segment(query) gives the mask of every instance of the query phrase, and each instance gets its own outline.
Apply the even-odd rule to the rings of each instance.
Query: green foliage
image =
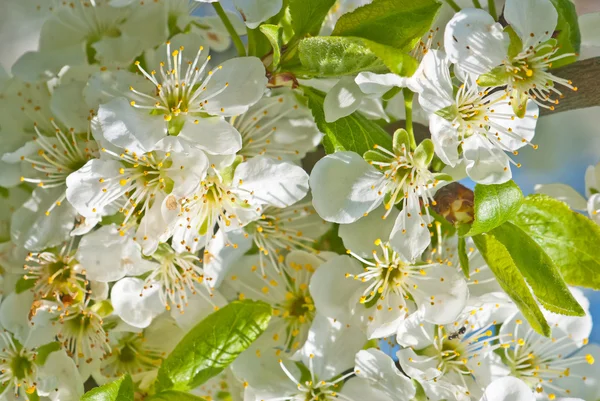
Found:
[[[291,21],[295,36],[301,38],[310,35],[314,36],[317,35],[330,8],[335,4],[335,0],[289,0],[289,10],[291,17]]]
[[[81,399],[81,401],[134,401],[134,385],[130,375],[126,374],[118,379],[102,386],[95,388],[86,393]]]
[[[492,231],[494,237],[506,247],[514,263],[529,285],[537,299],[546,309],[556,313],[575,316],[584,316],[585,312],[572,295],[553,261],[535,241],[525,232],[510,222],[506,222]]]
[[[44,365],[49,355],[53,352],[57,351],[61,349],[61,344],[58,342],[52,342],[41,346],[37,348],[36,364],[40,366]]]
[[[490,231],[512,218],[517,212],[523,201],[523,196],[521,190],[513,181],[509,181],[503,184],[493,185],[476,185],[474,193],[475,211],[474,221],[470,230],[466,235],[472,236]]]
[[[570,53],[579,53],[581,45],[581,35],[578,22],[578,17],[574,3],[570,0],[551,0],[558,12],[558,20],[555,37],[558,43],[559,49],[554,57]],[[552,62],[552,68],[556,68],[562,66],[575,62],[578,56],[572,56]]]
[[[21,277],[16,283],[15,288],[15,292],[18,294],[22,293],[34,287],[35,285],[36,280],[34,279],[25,279],[25,277]]]
[[[495,237],[493,233],[474,235],[473,240],[490,268],[495,275],[501,287],[510,297],[528,321],[533,329],[539,333],[547,337],[551,335],[551,330],[545,319],[543,314],[530,291],[525,280],[519,271],[506,247]]]
[[[193,328],[179,343],[171,353],[163,362],[159,370],[156,385],[157,392],[163,392],[169,390],[185,391],[197,387],[224,370],[237,356],[251,345],[265,330],[270,320],[272,311],[269,305],[260,301],[245,300],[233,302],[210,315]]]
[[[166,391],[154,395],[146,401],[206,401],[202,398],[192,394],[178,391]]]
[[[600,253],[597,248],[600,243],[600,227],[595,223],[586,217],[573,211],[564,203],[544,195],[533,195],[527,197],[516,216],[512,217],[512,222],[519,227],[544,249],[558,267],[567,284],[596,289],[600,289]]]
[[[358,8],[352,12],[342,15],[336,24],[332,36],[350,36],[363,38],[384,45],[404,50],[411,50],[420,39],[430,28],[441,6],[436,0],[375,0],[370,4]]]
[[[260,30],[265,36],[269,41],[271,45],[273,50],[273,54],[272,69],[276,69],[279,65],[281,58],[282,32],[281,28],[275,25],[264,24],[259,27]]]
[[[318,37],[306,38],[301,41],[298,48],[300,61],[304,71],[296,72],[305,75],[323,77],[337,77],[337,76],[354,74],[365,71],[385,73],[387,69],[383,61],[378,58],[376,54],[365,45],[362,39],[358,38],[339,37],[329,36],[325,37],[319,36]]]
[[[309,101],[309,105],[318,127],[321,132],[325,134],[323,141],[325,151],[329,154],[339,151],[353,151],[361,155],[367,151],[372,149],[375,144],[385,147],[387,149],[392,149],[392,138],[386,131],[374,122],[368,119],[357,112],[331,123],[326,123],[324,115],[323,104],[325,95],[321,92],[307,87],[302,88]]]
[[[418,62],[411,56],[405,52],[394,47],[388,46],[364,39],[362,43],[379,58],[390,71],[401,76],[412,76],[418,67]]]

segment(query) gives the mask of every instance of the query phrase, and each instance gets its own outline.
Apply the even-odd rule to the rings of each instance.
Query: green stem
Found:
[[[476,9],[477,8],[482,9],[482,8],[481,4],[479,0],[472,0],[473,3]]]
[[[256,56],[256,34],[255,30],[247,28],[248,48],[248,55],[251,56]]]
[[[406,126],[406,130],[409,135],[411,149],[415,150],[417,145],[414,134],[413,125],[413,120],[412,116],[413,104],[414,93],[407,88],[404,88],[403,90],[405,110],[406,118],[405,116]]]
[[[493,20],[498,20],[498,17],[496,9],[495,0],[488,0],[488,11],[490,15],[495,19]]]
[[[216,2],[212,4],[217,14],[223,23],[225,27],[230,35],[237,50],[239,56],[241,57],[246,56],[246,51],[243,43],[240,37],[235,30],[232,24],[220,3]]]
[[[445,0],[448,5],[453,8],[456,12],[460,12],[461,10],[460,6],[453,0]]]

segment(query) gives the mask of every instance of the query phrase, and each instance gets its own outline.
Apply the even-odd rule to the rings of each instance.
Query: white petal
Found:
[[[522,381],[514,377],[505,377],[495,381],[486,388],[481,401],[534,401],[535,397],[530,387]]]
[[[441,371],[437,369],[438,362],[433,358],[416,354],[412,348],[404,348],[397,352],[397,356],[400,364],[407,375],[412,378],[421,381],[427,381],[432,380],[442,375]]]
[[[593,194],[588,200],[587,211],[588,209],[588,214],[592,220],[593,220],[597,223],[600,224],[600,194]]]
[[[453,87],[450,75],[449,63],[444,52],[439,50],[429,50],[423,59],[414,75],[408,81],[408,85],[411,90],[419,94],[418,100],[422,108],[428,113],[434,113],[454,104]]]
[[[148,289],[144,289],[145,283],[143,280],[135,278],[123,278],[114,285],[111,291],[111,301],[114,308],[114,313],[129,325],[139,328],[144,328],[149,326],[154,318],[165,310],[164,304],[160,300],[159,293],[160,285],[155,285]]]
[[[479,75],[487,72],[502,63],[507,54],[509,43],[508,35],[503,32],[502,26],[498,23],[484,10],[472,8],[467,8],[462,10],[453,17],[446,27],[444,39],[446,52],[450,61],[459,65],[468,72]]]
[[[355,82],[363,93],[371,95],[380,96],[384,95],[386,92],[395,87],[404,88],[406,85],[407,78],[404,78],[392,73],[382,74],[377,74],[369,72],[361,72],[355,77]]]
[[[247,192],[253,192],[250,201],[251,204],[268,205],[279,207],[284,207],[289,206],[304,198],[308,190],[308,174],[300,167],[290,162],[276,160],[266,157],[259,156],[242,163],[236,168],[233,180],[234,185],[239,183],[240,195],[244,198],[248,198]]]
[[[183,127],[178,137],[188,140],[192,146],[195,146],[209,153],[223,155],[230,154],[234,154],[242,148],[242,141],[240,133],[228,122],[221,117],[213,117],[211,118],[187,118]]]
[[[501,184],[511,179],[512,174],[508,157],[503,151],[489,143],[489,140],[478,135],[474,135],[463,142],[463,156],[466,161],[466,170],[469,177],[478,183],[487,185],[492,184]]]
[[[124,193],[124,187],[120,185],[118,179],[110,180],[108,178],[119,177],[119,170],[122,166],[118,161],[112,160],[108,160],[92,159],[79,169],[68,176],[66,181],[67,187],[66,192],[66,196],[69,202],[82,216],[94,218],[95,217],[113,214],[115,209],[110,205]],[[99,181],[103,178],[104,182]],[[103,192],[106,187],[107,191]]]
[[[338,397],[342,399],[357,400],[380,401],[389,401],[391,396],[385,393],[366,380],[358,378],[350,378],[344,385],[339,394],[345,398]]]
[[[260,23],[265,21],[276,14],[280,11],[283,3],[282,0],[234,0],[234,3],[237,9],[242,13],[246,25],[251,29],[256,28]]]
[[[126,98],[117,98],[101,105],[98,111],[98,118],[104,138],[116,146],[139,154],[149,152],[153,150],[158,142],[167,135],[167,130],[165,122],[162,116],[154,115],[149,114],[147,110],[137,109],[131,106]]]
[[[525,115],[523,118],[511,118],[514,112],[509,100],[504,100],[497,103],[494,107],[494,112],[489,114],[490,133],[498,135],[503,146],[511,151],[517,150],[527,145],[533,139],[539,115],[539,108],[536,103],[530,100],[527,103]]]
[[[363,347],[366,342],[366,338],[362,332],[356,327],[347,325],[321,315],[317,314],[310,329],[306,343],[298,352],[299,356],[307,367],[312,362],[315,376],[323,380],[331,379],[346,370],[354,364],[354,355]]]
[[[363,270],[361,265],[357,260],[345,255],[340,255],[322,264],[313,275],[309,288],[317,309],[321,313],[331,318],[339,320],[345,323],[349,323],[353,320],[352,315],[354,309],[358,303],[360,296],[361,284],[357,281],[349,277],[346,277],[346,273],[355,274],[360,274]]]
[[[355,360],[355,370],[359,378],[362,378],[374,383],[388,395],[402,399],[412,399],[415,395],[415,389],[409,378],[408,378],[396,368],[394,361],[387,355],[381,351],[376,349],[360,350],[356,355]]]
[[[557,25],[558,17],[558,13],[550,0],[529,0],[525,1],[517,0],[506,0],[506,4],[504,10],[504,16],[506,20],[520,37],[523,42],[523,49],[527,49],[532,46],[545,42],[551,38]]]
[[[2,303],[0,305],[0,326],[2,329],[10,331],[15,337],[18,340],[23,344],[26,342],[29,336],[31,328],[28,318],[29,311],[34,300],[33,292],[26,291],[19,294],[13,292],[2,299]]]
[[[60,206],[55,205],[57,201],[61,200],[64,195],[65,187],[61,186],[52,189],[36,188],[33,192],[31,198],[13,214],[11,222],[11,238],[14,243],[32,251],[40,251],[46,248],[58,245],[68,238],[69,234],[73,227],[77,214],[74,208],[68,203],[63,201]],[[48,215],[45,213],[52,208]]]
[[[185,150],[179,149],[182,144],[178,137],[169,136],[164,138],[157,144],[157,148],[170,154],[172,162],[168,176],[174,183],[171,194],[179,198],[189,195],[196,189],[200,183],[206,176],[209,165],[208,159],[203,151],[199,149],[187,147]]]
[[[144,255],[152,255],[156,250],[160,242],[166,242],[172,234],[179,208],[172,194],[167,196],[159,192],[155,197],[151,206],[146,211],[139,225],[135,235],[136,240],[141,246]]]
[[[578,210],[587,210],[587,203],[586,199],[570,186],[565,184],[555,183],[557,184],[539,184],[535,186],[535,192],[538,193],[545,194],[568,204],[572,208]]]
[[[330,123],[347,116],[351,114],[358,109],[365,95],[360,88],[351,77],[342,77],[335,86],[328,91],[324,101],[324,106],[325,120]]]
[[[310,181],[313,197],[313,204],[318,214],[325,220],[345,224],[354,222],[373,210],[383,202],[383,196],[377,193],[382,187],[381,183],[383,175],[374,168],[355,152],[337,152],[323,158],[317,162],[311,173]]]
[[[91,280],[103,282],[111,282],[116,281],[126,276],[137,276],[154,269],[157,265],[154,263],[142,258],[140,247],[134,242],[130,235],[120,236],[117,227],[115,224],[101,227],[97,230],[82,237],[77,250],[77,260],[84,266],[86,273],[86,277]]]
[[[592,317],[589,312],[590,302],[579,288],[570,288],[571,293],[584,310],[586,314],[581,317],[561,315],[552,313],[545,313],[546,318],[551,327],[558,327],[568,334],[570,338],[577,342],[583,342],[590,337],[592,330]]]
[[[402,295],[391,291],[386,297],[377,301],[376,307],[366,308],[362,305],[358,307],[363,309],[359,309],[367,318],[367,334],[369,339],[390,337],[394,335],[403,321],[407,316],[410,310],[414,308],[411,301],[407,301]]]
[[[429,222],[426,220],[426,216],[420,216],[421,210],[419,200],[409,196],[406,200],[404,208],[399,214],[396,220],[390,236],[390,243],[392,247],[409,261],[413,261],[420,257],[431,242],[431,237],[427,226]]]
[[[38,377],[39,382],[38,389],[39,392],[48,394],[51,398],[60,401],[75,401],[80,399],[84,392],[83,379],[80,375],[74,360],[67,356],[65,350],[59,350],[49,354],[43,366],[39,368]]]
[[[584,359],[588,355],[592,356],[595,362],[591,365],[587,363],[583,362],[577,364],[573,364],[570,369],[571,373],[568,377],[563,376],[555,379],[553,384],[562,389],[571,389],[570,395],[585,400],[597,400],[600,392],[600,360],[600,347],[596,344],[590,344],[579,349],[572,357]],[[586,381],[582,381],[582,377],[586,377]]]
[[[379,208],[373,211],[366,216],[353,223],[347,224],[340,224],[338,233],[345,247],[361,257],[370,258],[374,249],[380,249],[373,244],[378,238],[385,242],[389,237],[398,215],[399,211],[395,208],[392,209],[386,219],[381,218],[388,212],[382,205]]]
[[[422,349],[431,344],[431,339],[430,335],[434,332],[434,325],[424,320],[424,309],[422,308],[413,313],[408,317],[399,325],[396,339],[399,344],[404,347],[411,347],[414,349]]]
[[[415,277],[413,282],[417,283],[418,289],[412,292],[416,302],[424,306],[424,319],[432,323],[439,324],[445,324],[452,323],[459,315],[463,310],[467,302],[469,291],[463,275],[454,268],[439,264],[426,270],[426,275],[422,277]],[[435,296],[434,300],[430,299],[433,294]]]
[[[252,247],[253,243],[251,238],[244,235],[244,231],[232,231],[225,234],[223,230],[219,230],[206,248],[205,255],[204,269],[207,281],[211,287],[217,288],[237,261]]]
[[[600,192],[600,163],[596,164],[598,165],[593,166],[589,166],[586,170],[585,176],[586,196],[589,198],[592,194],[592,189],[596,192]]]
[[[71,82],[64,83],[54,88],[51,99],[50,108],[53,114],[61,123],[65,124],[66,128],[72,128],[77,132],[87,132],[89,123],[88,118],[90,114],[89,108],[85,103],[81,101],[82,93],[85,86],[85,82]]]
[[[582,46],[600,46],[600,12],[595,12],[593,13],[587,13],[579,16],[579,25],[581,33],[582,39]]]
[[[131,94],[130,86],[143,93],[153,93],[155,86],[142,75],[123,70],[113,71],[108,70],[95,73],[89,79],[86,86],[83,91],[83,96],[85,103],[92,109],[96,109],[102,104],[108,103],[112,99],[125,96]]]
[[[459,162],[458,147],[460,143],[458,139],[458,130],[453,126],[452,122],[436,114],[431,114],[429,117],[429,127],[431,134],[431,138],[434,144],[434,149],[437,156],[446,164],[453,167]]]
[[[195,295],[188,292],[188,298],[185,313],[181,313],[181,311],[174,308],[171,309],[171,315],[178,325],[180,327],[186,332],[194,327],[205,318],[219,308],[227,305],[227,301],[219,292],[214,290],[210,291],[205,287],[200,287]],[[154,326],[153,323],[150,327]]]
[[[214,72],[202,95],[199,100],[209,100],[203,107],[205,111],[212,115],[231,116],[242,114],[262,97],[266,88],[267,80],[264,66],[258,57],[241,57],[228,60],[222,64],[222,68],[214,70]]]

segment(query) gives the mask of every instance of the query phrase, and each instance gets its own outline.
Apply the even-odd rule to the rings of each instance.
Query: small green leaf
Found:
[[[323,93],[311,88],[303,87],[304,92],[309,101],[309,105],[316,123],[320,131],[325,134],[323,141],[326,153],[330,154],[339,151],[353,151],[361,155],[370,150],[377,144],[387,149],[392,149],[392,138],[382,127],[357,112],[331,123],[326,123],[324,115],[323,104],[325,95]]]
[[[385,64],[378,58],[376,54],[367,47],[362,39],[358,38],[326,36],[328,37],[315,37],[303,39],[298,46],[300,62],[305,71],[295,72],[300,75],[316,76],[321,77],[337,77],[343,75],[355,74],[363,71],[378,72],[382,73],[387,71]]]
[[[454,103],[453,105],[446,107],[435,112],[435,114],[449,121],[454,121],[458,115],[458,109],[457,107]]]
[[[581,45],[581,35],[578,20],[578,16],[575,5],[571,0],[551,0],[558,12],[558,21],[554,37],[558,41],[559,50],[552,56],[555,57],[570,53],[579,53]],[[557,60],[552,63],[552,68],[557,68],[575,62],[578,57],[574,55]]]
[[[505,27],[505,31],[509,36],[510,42],[508,52],[508,57],[513,58],[523,51],[523,43],[521,39],[514,29],[510,26]]]
[[[564,315],[577,316],[584,316],[585,312],[572,295],[553,261],[533,239],[519,227],[509,222],[506,222],[492,231],[495,238],[503,244],[510,254],[515,264],[528,283],[537,299],[547,310]]]
[[[507,84],[509,75],[504,66],[499,66],[486,73],[479,76],[477,80],[477,84],[482,87],[490,87],[503,86]]]
[[[166,391],[154,395],[147,399],[147,401],[206,401],[205,399],[194,395],[189,393],[177,391]]]
[[[395,154],[401,154],[403,148],[410,149],[410,140],[408,132],[402,128],[395,131],[393,137],[393,150]]]
[[[264,34],[269,41],[271,45],[273,50],[273,54],[272,69],[275,70],[279,65],[281,59],[282,29],[276,25],[264,24],[259,27],[260,31]]]
[[[458,253],[459,259],[463,273],[468,280],[470,276],[469,259],[466,249],[466,241],[464,237],[458,237]]]
[[[16,283],[15,288],[15,292],[18,294],[22,293],[34,287],[36,282],[36,280],[31,278],[27,279],[24,278],[26,277],[21,277]]]
[[[332,35],[337,36],[351,36],[360,37],[381,44],[404,50],[411,50],[422,37],[430,28],[441,6],[439,2],[432,0],[374,0],[373,2],[341,16],[337,22]]]
[[[417,147],[414,152],[414,161],[422,167],[424,168],[428,167],[431,162],[433,158],[434,152],[434,145],[432,141],[427,138],[420,143]]]
[[[510,254],[504,245],[492,234],[481,234],[473,237],[473,240],[490,268],[495,275],[499,284],[515,303],[535,331],[547,337],[551,335],[551,330],[544,316],[529,289],[525,280],[516,266]]]
[[[563,277],[568,284],[600,290],[600,254],[599,250],[600,238],[600,226],[584,216],[571,210],[565,203],[544,195],[528,196],[518,212],[511,220],[541,246],[558,267]]]
[[[419,381],[415,379],[411,380],[414,386],[416,391],[415,396],[412,400],[413,401],[426,401],[430,398],[428,398],[423,387]]]
[[[507,221],[515,215],[523,201],[523,196],[521,190],[513,181],[509,181],[503,184],[489,185],[476,184],[474,194],[474,206],[475,212],[474,221],[470,230],[466,235],[471,236],[491,231],[492,230]]]
[[[384,45],[365,39],[363,39],[364,45],[372,51],[385,65],[390,71],[401,76],[412,76],[418,67],[418,61],[404,51],[393,47]]]
[[[118,379],[102,386],[95,388],[83,395],[81,401],[134,401],[134,386],[130,375],[126,374]]]
[[[242,352],[250,346],[265,330],[270,320],[272,311],[269,305],[260,301],[245,300],[233,302],[210,315],[188,332],[171,353],[163,362],[159,370],[156,385],[157,392],[169,390],[187,391],[200,385],[221,372]]]
[[[514,88],[511,93],[511,102],[513,110],[517,117],[522,118],[526,115],[526,108],[527,102],[529,98],[527,92]]]
[[[61,344],[58,342],[52,342],[41,346],[37,348],[36,364],[40,366],[44,365],[49,355],[53,352],[57,351],[61,349]]]
[[[379,162],[388,163],[392,160],[390,156],[374,150],[369,150],[363,154],[363,158],[367,161],[370,162]]]
[[[299,38],[303,38],[307,35],[317,35],[331,7],[335,4],[336,0],[289,0],[289,10],[291,17],[292,26],[294,30],[294,35]]]

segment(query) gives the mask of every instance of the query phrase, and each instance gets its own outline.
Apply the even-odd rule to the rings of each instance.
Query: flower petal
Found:
[[[478,183],[487,185],[492,184],[500,184],[506,182],[511,179],[512,175],[508,156],[501,150],[490,143],[488,139],[479,135],[475,135],[463,141],[463,156],[466,161],[466,171],[469,177]]]
[[[324,101],[324,106],[325,120],[330,123],[347,116],[351,114],[358,109],[365,95],[352,77],[343,77],[328,91]]]
[[[429,117],[429,127],[431,134],[431,138],[434,144],[434,149],[437,156],[446,164],[452,167],[456,166],[460,159],[459,158],[458,149],[460,142],[458,139],[458,132],[451,122],[444,118],[436,114],[431,114]]]
[[[275,206],[280,208],[289,206],[304,198],[308,191],[308,174],[300,167],[290,162],[276,160],[263,156],[259,156],[242,163],[237,167],[234,174],[233,183],[239,183],[239,193],[242,198],[248,198],[248,193],[252,193],[249,200],[250,204]]]
[[[204,269],[207,282],[213,288],[219,287],[221,283],[235,263],[252,247],[253,243],[251,237],[245,236],[242,230],[233,231],[226,233],[222,230],[218,230],[210,242],[205,251]]]
[[[242,141],[240,133],[228,122],[222,117],[210,117],[208,118],[187,118],[181,131],[177,137],[188,140],[190,144],[209,153],[221,155],[234,154],[242,148]]]
[[[258,57],[240,57],[225,61],[221,66],[214,71],[208,84],[199,99],[200,101],[209,101],[203,105],[204,110],[211,115],[229,116],[233,116],[241,114],[245,112],[262,97],[266,88],[267,80],[264,66]]]
[[[383,195],[379,195],[383,175],[374,168],[359,155],[353,152],[336,152],[325,157],[318,161],[312,171],[310,179],[310,184],[313,195],[313,204],[318,214],[325,220],[344,224],[351,223],[356,221],[379,206],[383,200]]]
[[[424,110],[428,113],[434,113],[454,104],[453,87],[450,75],[449,64],[445,52],[438,50],[430,50],[424,57],[417,70],[408,82],[408,85],[411,90],[419,94],[419,103]]]
[[[160,300],[159,293],[160,285],[154,285],[145,289],[145,283],[142,279],[126,277],[115,283],[111,291],[111,300],[115,314],[128,324],[134,327],[140,328],[144,328],[149,326],[154,318],[164,311],[164,305]]]
[[[558,13],[552,2],[548,0],[529,0],[525,1],[517,0],[506,0],[506,4],[504,10],[504,16],[506,20],[519,36],[523,42],[523,49],[527,49],[531,46],[535,46],[550,39],[554,33],[558,20]]]
[[[421,208],[418,200],[410,195],[404,204],[404,208],[399,214],[395,221],[390,237],[390,243],[392,247],[409,261],[413,261],[420,257],[431,242],[431,237],[427,226],[430,222],[426,220],[426,216],[421,216]]]
[[[380,96],[384,95],[386,92],[395,87],[404,88],[407,83],[407,79],[399,76],[393,73],[379,74],[368,72],[361,72],[355,77],[355,82],[363,93],[371,95]]]
[[[357,377],[365,379],[374,384],[391,397],[398,397],[398,399],[412,399],[415,395],[416,391],[409,378],[408,378],[396,368],[394,361],[387,355],[381,351],[376,349],[360,350],[356,355],[355,360],[355,369]]]
[[[535,186],[535,192],[538,193],[545,194],[568,204],[572,208],[578,210],[587,210],[587,203],[586,199],[570,186],[565,184],[555,183],[557,184],[539,184]]]
[[[521,380],[514,377],[505,377],[496,380],[486,387],[484,394],[481,401],[533,401],[536,399],[530,387]]]
[[[247,26],[251,29],[257,28],[260,23],[265,21],[276,14],[280,11],[283,3],[282,0],[233,0],[236,7],[241,13]]]
[[[374,243],[378,238],[386,242],[391,233],[399,212],[395,207],[391,210],[387,218],[383,219],[384,215],[388,212],[384,207],[381,206],[364,217],[353,223],[347,224],[340,224],[338,233],[345,247],[354,253],[362,257],[368,258],[372,257],[372,251],[377,248]]]
[[[489,71],[502,63],[507,54],[509,43],[508,35],[503,32],[502,26],[498,23],[484,10],[472,8],[465,8],[455,15],[447,24],[444,39],[446,52],[450,61],[458,64],[465,70],[473,74],[480,75]]]

